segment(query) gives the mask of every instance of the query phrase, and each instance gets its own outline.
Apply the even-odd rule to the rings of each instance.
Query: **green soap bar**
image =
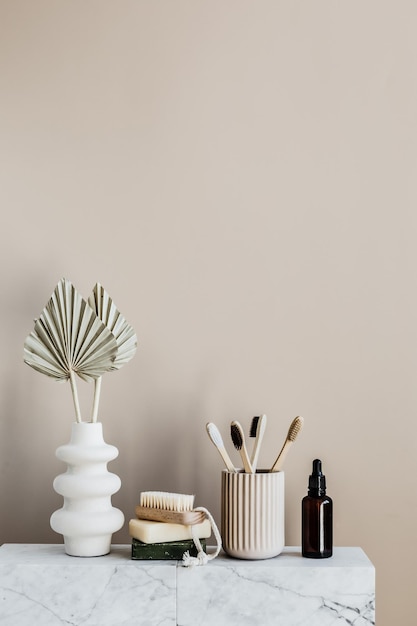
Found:
[[[188,540],[172,542],[158,543],[154,543],[148,544],[132,538],[132,549],[131,558],[134,560],[181,560],[185,551],[189,551],[190,555],[196,557],[198,552],[193,540]],[[203,550],[206,551],[206,541],[203,539],[199,539]]]

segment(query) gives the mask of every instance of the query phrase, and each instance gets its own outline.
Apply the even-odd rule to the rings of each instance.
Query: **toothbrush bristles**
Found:
[[[207,423],[206,428],[208,433],[212,440],[215,445],[219,447],[223,447],[223,441],[220,433],[217,427],[212,423]]]
[[[290,425],[287,437],[289,441],[294,442],[301,430],[303,426],[304,420],[302,416],[297,416]]]
[[[258,424],[260,419],[260,416],[254,416],[252,420],[250,431],[250,437],[252,438],[256,437],[257,433]]]
[[[239,450],[242,448],[243,442],[242,436],[240,431],[237,425],[232,423],[231,428],[231,435],[232,441],[236,449]]]

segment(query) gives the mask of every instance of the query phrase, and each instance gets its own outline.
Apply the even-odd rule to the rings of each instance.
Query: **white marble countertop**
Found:
[[[131,560],[131,544],[113,544],[109,555],[97,557],[73,557],[66,555],[62,544],[19,544],[3,544],[0,548],[0,565],[9,562],[16,564],[26,564],[30,563],[41,564],[66,565],[64,566],[78,565],[83,562],[90,567],[128,563],[138,567],[152,565],[158,566],[167,565],[176,568],[179,562],[163,560],[156,561],[140,560]],[[210,562],[210,566],[223,566],[232,564],[237,567],[251,568],[268,567],[332,568],[337,567],[373,567],[371,561],[360,547],[335,547],[332,558],[325,559],[309,559],[301,557],[301,547],[286,547],[279,556],[270,559],[260,560],[246,560],[231,558],[222,551],[218,557]],[[212,549],[209,545],[208,552]]]
[[[362,549],[357,547],[335,547],[332,558],[319,560],[303,558],[299,547],[286,547],[281,555],[271,559],[251,561],[230,558],[223,553],[204,566],[187,568],[177,561],[143,561],[131,560],[131,545],[113,545],[110,555],[91,558],[72,557],[65,554],[62,544],[5,544],[0,547],[0,625],[5,626],[133,626],[261,626],[341,626],[351,624],[369,626],[375,623],[375,573],[373,565]]]

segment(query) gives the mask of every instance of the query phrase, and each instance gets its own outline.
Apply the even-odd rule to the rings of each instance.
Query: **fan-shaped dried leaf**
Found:
[[[117,343],[117,354],[112,366],[113,369],[119,369],[129,361],[135,354],[137,347],[137,338],[133,327],[129,325],[123,315],[119,312],[112,299],[99,282],[94,287],[92,295],[88,299],[89,305],[100,319],[112,333]]]
[[[35,323],[34,329],[27,338],[24,345],[24,362],[36,370],[58,380],[69,380],[71,370],[84,380],[89,381],[97,378],[113,367],[118,347],[117,342],[112,334],[106,326],[97,316],[93,310],[68,280],[62,279],[58,284],[46,306]]]

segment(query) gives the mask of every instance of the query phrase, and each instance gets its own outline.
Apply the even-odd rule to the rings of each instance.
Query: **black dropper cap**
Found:
[[[320,459],[314,459],[312,467],[312,473],[309,478],[309,482],[308,493],[311,496],[322,496],[326,494],[326,478],[322,471],[322,464]]]

